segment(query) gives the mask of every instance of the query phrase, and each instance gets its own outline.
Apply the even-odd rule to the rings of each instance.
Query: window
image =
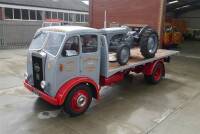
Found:
[[[30,20],[36,20],[36,12],[34,10],[30,10]]]
[[[21,10],[19,9],[14,9],[14,19],[21,19]]]
[[[37,20],[42,20],[42,11],[37,11]]]
[[[52,19],[57,19],[57,12],[52,12]]]
[[[63,48],[62,55],[62,56],[66,57],[69,56],[67,57],[73,56],[77,56],[79,53],[79,49],[80,51],[79,46],[79,37],[75,36],[74,37],[70,37],[66,42]]]
[[[13,19],[13,9],[11,8],[5,8],[5,19]]]
[[[70,13],[69,16],[69,20],[70,22],[74,22],[74,14]]]
[[[65,34],[57,32],[50,32],[45,46],[44,49],[46,51],[55,56],[56,56],[59,50],[59,49],[61,46],[65,36]]]
[[[45,14],[45,18],[47,19],[51,19],[51,12],[50,11],[46,11]]]
[[[58,19],[64,20],[63,19],[63,14],[64,13],[60,12],[58,14]]]
[[[43,11],[35,10],[23,9],[19,9],[5,8],[5,19],[15,19],[30,20],[41,20],[43,19],[42,15],[43,17]],[[52,17],[51,16],[51,12],[49,12],[46,14],[44,14],[48,17]],[[49,13],[50,13],[49,15],[48,13]]]
[[[84,16],[85,15],[81,14],[81,22],[85,22]]]
[[[47,33],[41,32],[37,33],[36,33],[30,45],[29,49],[34,49],[38,50],[41,49],[47,37]]]
[[[85,15],[85,22],[88,22],[89,20],[89,16],[87,15]]]
[[[81,38],[82,48],[82,52],[85,53],[96,52],[97,50],[98,43],[97,39],[97,35],[82,35]]]
[[[64,13],[64,21],[68,21],[69,14],[68,13]]]
[[[25,20],[29,20],[29,11],[26,9],[22,9],[22,19]]]
[[[81,19],[80,14],[76,14],[76,22],[80,22]]]

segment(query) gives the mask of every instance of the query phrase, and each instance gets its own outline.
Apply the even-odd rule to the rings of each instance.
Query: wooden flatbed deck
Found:
[[[152,62],[156,60],[163,59],[161,58],[166,58],[170,56],[175,55],[179,53],[178,51],[174,51],[170,50],[159,49],[154,58],[146,59],[141,55],[140,50],[141,49],[132,49],[131,52],[131,58],[129,60],[128,64],[124,65],[125,66],[121,66],[117,63],[119,62],[113,62],[114,56],[112,55],[109,59],[112,61],[110,62],[109,63],[108,77],[120,71],[127,70],[125,69],[133,68],[137,66],[146,64],[147,63]]]

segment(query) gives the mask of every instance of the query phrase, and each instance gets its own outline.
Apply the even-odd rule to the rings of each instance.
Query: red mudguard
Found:
[[[83,83],[85,83],[83,84],[88,83],[94,86],[95,87],[96,95],[97,100],[99,97],[99,86],[95,83],[97,82],[95,82],[89,78],[85,77],[79,77],[72,79],[68,81],[64,84],[61,87],[58,91],[55,97],[52,97],[45,93],[37,89],[29,84],[27,80],[24,81],[24,86],[30,91],[35,93],[43,99],[49,103],[53,105],[62,105],[64,103],[65,99],[70,91],[74,88],[73,87],[79,84]]]

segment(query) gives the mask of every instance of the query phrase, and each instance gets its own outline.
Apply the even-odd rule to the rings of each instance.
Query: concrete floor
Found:
[[[200,77],[200,73],[199,69],[200,65],[200,42],[187,42],[180,47],[181,54],[173,58],[171,63],[166,65],[167,69],[166,78],[157,85],[152,86],[145,83],[142,75],[132,76],[132,75],[121,83],[112,87],[107,87],[102,90],[101,95],[101,100],[97,101],[94,100],[88,111],[82,116],[74,118],[70,118],[58,107],[54,107],[41,100],[35,95],[25,90],[22,84],[23,74],[25,72],[26,50],[19,49],[17,50],[1,50],[0,53],[0,134],[46,134],[44,133],[52,134],[136,134],[145,134],[149,133],[154,134],[195,134],[199,133],[200,127]]]

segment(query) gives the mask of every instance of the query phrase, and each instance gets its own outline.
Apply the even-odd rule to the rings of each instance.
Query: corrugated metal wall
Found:
[[[7,21],[0,21],[0,49],[16,48],[27,47],[29,44],[36,30],[41,27],[42,23],[43,22],[37,21],[11,21],[5,20]]]
[[[31,41],[33,36],[37,29],[41,27],[43,22],[41,21],[25,21],[9,20],[1,21],[0,19],[0,49],[4,49],[19,48],[23,48],[28,47]],[[77,25],[88,26],[88,24],[86,23],[81,24],[77,23],[73,23],[73,25]]]

